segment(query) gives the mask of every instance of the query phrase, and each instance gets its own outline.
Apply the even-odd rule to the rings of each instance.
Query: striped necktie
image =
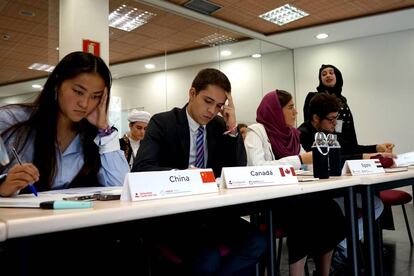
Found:
[[[195,167],[200,168],[205,168],[204,155],[204,127],[202,126],[200,126],[197,131],[196,146],[196,156]]]

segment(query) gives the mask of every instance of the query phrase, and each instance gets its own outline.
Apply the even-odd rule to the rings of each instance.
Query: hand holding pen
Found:
[[[8,196],[12,195],[19,190],[24,188],[29,184],[30,189],[35,196],[37,196],[37,192],[34,186],[33,187],[33,182],[38,181],[39,177],[39,173],[36,167],[32,164],[28,163],[22,164],[21,160],[17,152],[13,146],[11,150],[16,159],[19,164],[14,166],[8,171],[7,176],[5,180],[1,186],[1,196]]]

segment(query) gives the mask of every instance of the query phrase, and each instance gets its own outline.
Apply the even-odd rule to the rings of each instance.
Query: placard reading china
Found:
[[[218,192],[218,189],[213,171],[210,169],[192,169],[190,170],[180,170],[160,171],[142,172],[128,173],[125,178],[121,196],[121,200],[134,201],[173,197],[197,194]]]
[[[236,167],[226,167],[222,169],[222,177],[227,188],[240,188],[244,187],[265,186],[286,184],[299,183],[294,169],[292,166],[285,165],[280,166],[258,166]]]

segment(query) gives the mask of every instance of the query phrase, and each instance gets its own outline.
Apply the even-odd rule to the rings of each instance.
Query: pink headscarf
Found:
[[[300,152],[300,143],[299,132],[296,128],[287,126],[285,120],[281,105],[276,90],[265,95],[257,109],[257,114],[256,121],[264,126],[265,129],[271,144],[274,155],[278,159],[288,156],[298,155]]]

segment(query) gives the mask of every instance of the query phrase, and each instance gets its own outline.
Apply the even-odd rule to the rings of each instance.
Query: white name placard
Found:
[[[121,198],[121,200],[136,201],[163,198],[173,197],[198,194],[218,192],[218,188],[216,182],[213,171],[210,169],[191,169],[189,170],[180,170],[160,171],[142,172],[128,173],[125,178]]]
[[[236,167],[226,167],[222,169],[222,177],[226,187],[230,189],[235,188],[262,186],[279,185],[286,184],[299,183],[294,169],[292,166],[283,166],[258,166]]]
[[[407,152],[409,153],[398,154],[396,159],[394,159],[396,166],[405,166],[414,165],[414,152]]]
[[[385,172],[379,160],[380,159],[362,159],[360,160],[347,160],[344,165],[342,172],[342,175],[350,174],[354,176],[361,175],[365,175],[383,173]]]

